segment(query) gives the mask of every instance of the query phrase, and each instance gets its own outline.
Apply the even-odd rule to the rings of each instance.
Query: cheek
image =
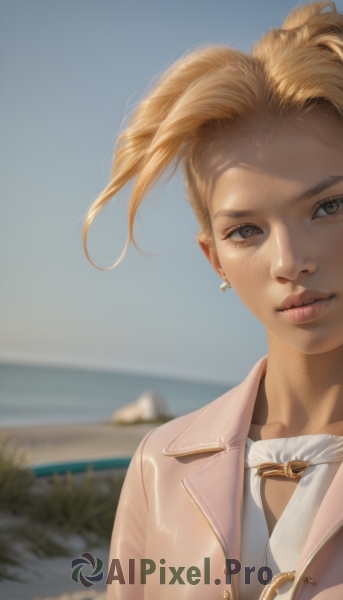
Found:
[[[342,287],[343,279],[343,223],[341,222],[335,227],[324,226],[318,239],[314,252],[316,253],[317,271],[315,275],[319,286],[317,289],[332,289],[336,291]]]
[[[321,241],[321,254],[326,256],[330,262],[338,264],[343,270],[343,263],[342,259],[343,249],[343,225],[341,228],[332,235],[325,235]]]
[[[232,252],[229,257],[224,258],[221,263],[227,276],[241,300],[257,318],[261,318],[263,311],[263,302],[270,284],[270,267],[261,253],[255,251],[250,253],[248,251],[244,252],[241,251],[236,253]]]

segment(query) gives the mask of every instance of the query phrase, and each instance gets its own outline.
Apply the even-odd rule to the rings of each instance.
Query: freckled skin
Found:
[[[243,302],[265,326],[268,340],[268,366],[257,396],[249,436],[254,440],[322,433],[343,434],[343,180],[304,201],[295,203],[294,198],[321,180],[333,175],[343,175],[343,148],[332,146],[309,132],[291,126],[268,140],[262,138],[258,147],[243,137],[234,148],[223,140],[221,144],[222,161],[227,167],[217,175],[214,166],[207,168],[208,177],[215,182],[207,200],[213,227],[213,244],[199,241],[199,245],[220,277],[230,282]],[[295,324],[285,319],[277,309],[288,294],[299,293],[305,290],[319,291],[334,296],[327,309],[318,317],[307,323]],[[297,481],[280,478],[263,480],[262,494],[270,534],[296,487]],[[223,209],[254,211],[254,215],[242,217],[214,216]],[[342,201],[328,207],[336,211],[334,215],[326,213],[320,203],[342,195]],[[245,239],[237,229],[230,239],[224,239],[235,227],[248,226]]]

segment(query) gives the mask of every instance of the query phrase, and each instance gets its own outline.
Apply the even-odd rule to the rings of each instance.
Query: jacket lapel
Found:
[[[216,453],[186,476],[182,482],[183,487],[203,514],[216,536],[226,557],[240,560],[241,530],[241,516],[244,476],[244,460],[246,439],[250,427],[253,410],[260,381],[266,370],[266,356],[257,363],[243,383],[228,392],[197,413],[193,421],[170,443],[164,448],[163,453],[168,456],[183,456],[189,454],[212,451]]]
[[[244,463],[244,445],[240,444],[216,454],[188,475],[183,480],[183,486],[201,511],[213,530],[223,550],[225,558],[233,558],[240,560],[240,545],[241,537],[240,532],[242,491],[243,491]]]

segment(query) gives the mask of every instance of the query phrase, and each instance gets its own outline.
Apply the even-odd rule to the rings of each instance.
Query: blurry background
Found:
[[[220,384],[206,393],[206,401],[242,379],[267,349],[263,326],[250,315],[232,290],[223,294],[218,289],[220,282],[196,244],[197,223],[187,202],[181,174],[177,174],[169,183],[158,185],[141,208],[136,229],[138,242],[146,257],[131,248],[124,262],[115,270],[103,272],[88,264],[81,246],[82,219],[88,207],[108,182],[114,144],[124,119],[160,73],[189,50],[205,44],[226,43],[245,51],[272,26],[279,27],[290,9],[303,3],[292,0],[239,0],[176,0],[172,2],[151,0],[2,0],[0,27],[1,61],[1,190],[2,206],[1,233],[0,360],[2,364],[2,416],[6,423],[26,417],[14,407],[19,394],[24,412],[39,394],[34,373],[5,367],[9,364],[68,366],[176,378]],[[126,237],[126,208],[130,190],[125,188],[96,220],[89,239],[90,253],[99,266],[108,267],[118,258]],[[45,409],[35,416],[48,421],[59,416],[45,413],[49,400],[45,394]],[[179,390],[170,400],[183,404]],[[41,406],[39,402],[35,411],[30,410],[31,421]],[[30,403],[23,400],[23,394],[31,394]],[[336,2],[338,9],[343,8],[343,0]],[[86,383],[79,384],[81,397]],[[60,382],[64,374],[54,372]],[[191,401],[184,412],[196,405]]]
[[[166,399],[173,415],[189,412],[209,402],[242,380],[267,349],[263,327],[245,308],[232,290],[223,294],[218,289],[220,282],[196,244],[197,223],[187,202],[181,173],[153,190],[140,211],[136,229],[137,241],[146,255],[141,256],[132,247],[120,267],[104,273],[88,264],[81,246],[82,221],[88,207],[108,182],[114,144],[124,119],[163,70],[188,51],[204,44],[226,43],[246,52],[271,27],[280,27],[289,10],[303,3],[287,0],[1,0],[0,4],[1,92],[1,185],[2,217],[0,221],[1,276],[0,317],[0,428],[12,427],[31,462],[122,454],[128,454],[146,430],[137,429],[136,439],[126,430],[116,434],[104,422],[116,407],[136,399],[146,389],[155,389]],[[97,219],[89,237],[90,256],[101,266],[108,267],[118,258],[127,235],[126,210],[130,190],[128,185]],[[62,592],[70,580],[70,559],[62,565],[54,560],[35,580],[36,562],[28,585],[3,583],[1,595],[9,600]],[[39,535],[26,529],[31,522],[42,527],[29,510],[22,525],[27,540],[44,540],[43,529]],[[26,507],[37,507],[38,496],[30,496],[21,482]],[[85,520],[71,531],[90,533],[86,514],[78,510]],[[0,509],[14,511],[11,496],[0,500]],[[114,516],[110,511],[104,531],[109,537]],[[93,422],[93,428],[71,428],[71,423]],[[7,545],[0,540],[0,558],[9,556]],[[63,528],[52,509],[51,518],[60,533]],[[48,497],[40,496],[42,502],[55,501],[57,488]],[[343,0],[338,0],[337,8],[343,11]]]

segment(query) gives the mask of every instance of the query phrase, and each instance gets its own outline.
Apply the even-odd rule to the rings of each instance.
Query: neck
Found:
[[[320,354],[304,354],[284,345],[281,341],[270,335],[268,339],[269,344],[267,371],[261,382],[254,409],[251,432],[255,439],[265,439],[275,437],[290,437],[294,436],[321,433],[331,433],[335,435],[343,435],[343,346],[328,352]]]

